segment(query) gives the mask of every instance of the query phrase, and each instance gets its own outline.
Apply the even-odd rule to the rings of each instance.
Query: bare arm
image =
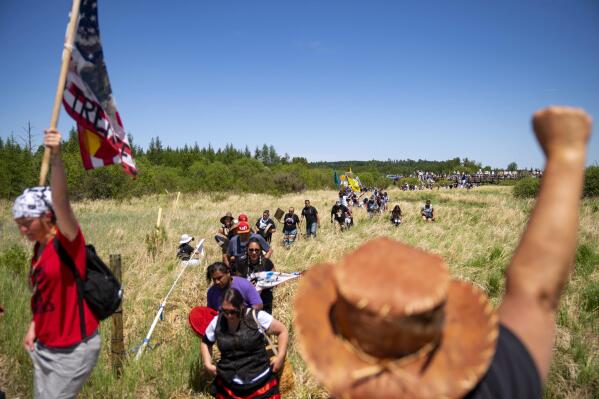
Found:
[[[271,359],[271,364],[274,372],[278,372],[282,367],[286,356],[288,341],[288,331],[285,325],[276,319],[273,318],[270,326],[266,332],[270,335],[278,335],[278,348],[279,352],[275,357]]]
[[[56,217],[56,223],[58,228],[64,237],[71,241],[75,239],[78,231],[78,224],[70,204],[68,196],[65,169],[60,154],[60,144],[61,136],[59,132],[55,130],[47,130],[44,139],[44,145],[51,149],[51,158],[50,162],[51,168],[50,186],[52,191],[52,204]]]
[[[264,256],[266,259],[270,259],[271,255],[272,257],[273,249],[271,245],[269,248],[269,249]]]
[[[499,310],[501,322],[512,330],[523,342],[532,356],[543,382],[547,376],[551,361],[554,342],[555,316],[561,294],[572,267],[578,222],[578,211],[584,176],[586,145],[590,134],[591,120],[583,110],[552,107],[538,112],[534,115],[533,126],[538,140],[547,158],[546,166],[536,204],[507,271],[505,296]]]
[[[202,339],[200,347],[200,351],[203,362],[204,367],[210,374],[215,375],[217,371],[216,367],[213,363],[212,357],[211,354],[211,346],[207,346],[209,345],[203,340]]]

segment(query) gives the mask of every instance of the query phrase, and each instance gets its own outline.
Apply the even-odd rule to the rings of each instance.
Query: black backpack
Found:
[[[108,267],[96,253],[95,248],[91,245],[86,245],[86,279],[82,280],[73,261],[66,251],[60,244],[59,240],[55,238],[54,245],[56,250],[61,260],[71,271],[74,275],[77,286],[80,316],[82,339],[86,338],[85,320],[84,315],[83,298],[87,303],[89,308],[99,320],[103,320],[115,313],[121,304],[123,292],[121,284],[116,278]]]

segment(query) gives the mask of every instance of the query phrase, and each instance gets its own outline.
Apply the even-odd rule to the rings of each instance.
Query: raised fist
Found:
[[[552,106],[536,112],[533,117],[533,128],[537,138],[547,158],[555,156],[569,158],[578,159],[585,156],[585,151],[588,140],[590,136],[592,120],[583,109]]]

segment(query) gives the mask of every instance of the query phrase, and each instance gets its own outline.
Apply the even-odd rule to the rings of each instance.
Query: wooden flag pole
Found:
[[[52,112],[49,130],[56,130],[57,127],[65,83],[73,46],[79,13],[80,3],[81,0],[73,0],[69,23],[67,29],[64,47],[62,55],[62,60],[60,72],[57,89]],[[39,185],[41,186],[45,185],[46,180],[49,168],[50,150],[47,146],[45,149],[40,172]]]

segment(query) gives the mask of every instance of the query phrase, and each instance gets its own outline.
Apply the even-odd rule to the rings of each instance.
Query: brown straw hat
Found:
[[[234,220],[233,216],[231,212],[226,212],[226,214],[220,218],[220,223],[224,225],[225,224],[225,220],[228,219]]]
[[[450,278],[447,266],[440,257],[386,238],[380,238],[368,242],[335,265],[325,264],[315,266],[305,273],[295,297],[295,325],[298,333],[300,350],[311,371],[333,396],[340,398],[451,398],[460,397],[469,392],[486,372],[494,353],[498,332],[498,318],[494,309],[482,291],[468,283]]]

